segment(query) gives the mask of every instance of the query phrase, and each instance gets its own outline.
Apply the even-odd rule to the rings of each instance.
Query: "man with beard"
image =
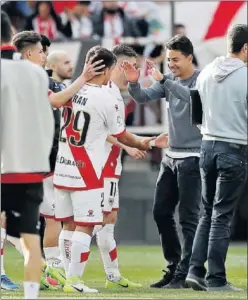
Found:
[[[55,136],[53,146],[50,157],[50,162],[51,172],[47,174],[43,181],[44,189],[44,196],[43,201],[40,207],[40,215],[44,217],[46,223],[44,235],[43,246],[44,253],[47,265],[46,272],[48,276],[58,281],[62,286],[65,281],[65,277],[63,264],[60,258],[60,253],[58,245],[59,235],[61,231],[61,226],[60,222],[56,222],[54,216],[54,198],[53,175],[58,149],[58,142],[60,130],[60,113],[59,109],[53,108],[53,111],[55,123]],[[66,52],[62,51],[58,51],[48,54],[47,61],[48,74],[52,77],[49,78],[49,89],[55,93],[62,91],[65,87],[63,81],[67,79],[71,79],[73,70],[70,59]]]

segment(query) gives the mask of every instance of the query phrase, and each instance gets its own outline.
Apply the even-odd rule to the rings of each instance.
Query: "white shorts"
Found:
[[[47,218],[54,218],[55,199],[54,194],[53,176],[49,176],[51,177],[48,177],[43,180],[43,193],[44,193],[43,197],[43,201],[40,206],[40,215]]]
[[[104,178],[104,195],[103,212],[105,213],[109,213],[113,211],[118,211],[119,209],[119,190],[118,185],[119,179],[115,178]]]
[[[73,219],[76,225],[87,226],[102,225],[103,219],[103,214],[101,204],[103,200],[104,194],[104,188],[97,189],[78,191],[73,191],[63,190],[55,188],[55,219],[58,221],[67,221]]]

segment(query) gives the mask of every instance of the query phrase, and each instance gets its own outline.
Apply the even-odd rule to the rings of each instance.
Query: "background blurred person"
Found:
[[[105,1],[103,3],[103,7],[100,11],[93,14],[93,34],[102,37],[114,39],[117,39],[121,37],[137,37],[142,36],[134,21],[126,15],[126,13],[119,6],[117,2]]]
[[[71,24],[69,20],[64,26],[62,23],[60,16],[57,15],[53,7],[52,2],[48,1],[36,1],[35,13],[28,18],[25,28],[27,30],[33,30],[39,34],[43,34],[52,40],[64,36],[70,38],[72,34]]]
[[[92,36],[93,32],[92,16],[91,14],[90,7],[91,1],[78,1],[72,10],[65,10],[61,15],[62,20],[64,24],[69,21],[71,22],[72,34],[72,39],[88,38]]]

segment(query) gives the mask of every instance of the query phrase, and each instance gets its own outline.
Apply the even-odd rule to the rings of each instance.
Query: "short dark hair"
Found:
[[[180,23],[178,23],[174,25],[174,28],[177,29],[181,28],[185,28],[185,25]]]
[[[180,51],[182,54],[186,56],[193,55],[194,51],[194,49],[191,41],[185,36],[180,35],[176,35],[167,42],[166,45],[167,49],[172,50]]]
[[[227,35],[228,47],[229,52],[235,54],[240,52],[245,44],[248,43],[248,25],[246,24],[236,24],[229,28]]]
[[[129,46],[125,44],[118,44],[120,45],[116,45],[113,49],[112,51],[118,59],[119,56],[136,57],[138,56],[138,55],[134,49]]]
[[[41,42],[42,39],[40,35],[37,33],[33,31],[23,31],[21,32],[16,34],[13,38],[13,43],[20,52],[22,52],[25,47],[35,45],[40,42]]]
[[[91,1],[78,1],[78,4],[86,6],[89,6],[91,3]]]
[[[105,66],[104,69],[106,68],[110,68],[117,63],[117,59],[114,53],[107,49],[102,47],[103,46],[94,46],[96,47],[92,47],[88,52],[86,56],[86,62],[88,62],[90,58],[96,55],[96,58],[93,59],[92,63],[99,60],[103,60],[102,64],[106,65]]]
[[[47,36],[43,35],[41,35],[41,44],[43,48],[44,53],[47,49],[46,48],[51,46],[51,42]]]
[[[12,38],[12,33],[11,22],[9,16],[3,11],[1,11],[1,42],[10,43]]]

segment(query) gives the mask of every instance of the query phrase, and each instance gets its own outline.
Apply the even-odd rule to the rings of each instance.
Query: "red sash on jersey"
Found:
[[[80,160],[84,162],[84,166],[77,166],[81,176],[83,179],[85,183],[86,187],[81,188],[73,187],[64,187],[64,189],[75,190],[86,190],[102,188],[103,186],[103,178],[98,178],[92,163],[89,157],[87,152],[84,147],[76,147],[72,145],[68,142],[68,144],[72,153],[75,162]],[[73,124],[75,116],[73,115],[71,119],[70,123],[65,129],[68,141],[70,136],[74,136],[76,140],[80,138],[80,137],[79,133],[73,130]],[[72,103],[71,101],[66,104],[66,106],[72,108]],[[55,185],[58,188],[62,188],[61,186]],[[63,117],[66,118],[66,116]]]
[[[109,156],[103,170],[102,175],[105,178],[120,178],[120,175],[115,175],[115,172],[117,164],[117,160],[121,152],[121,149],[117,146],[113,145]]]

